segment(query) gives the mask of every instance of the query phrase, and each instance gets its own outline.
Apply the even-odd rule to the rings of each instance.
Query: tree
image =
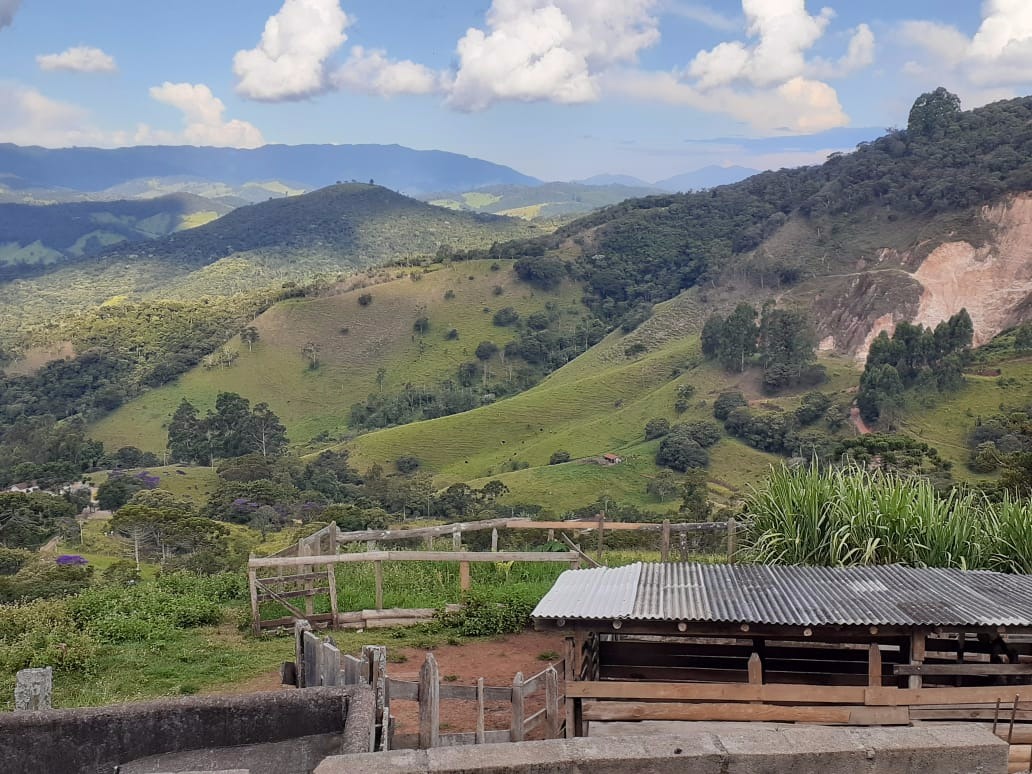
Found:
[[[240,335],[242,341],[248,345],[249,352],[253,350],[253,345],[259,341],[260,337],[258,329],[253,325],[242,328]]]
[[[372,294],[367,292],[359,295],[357,299],[359,305],[364,307],[370,305],[373,300]]]
[[[757,311],[746,302],[738,305],[724,323],[722,331],[722,337],[718,353],[718,357],[723,366],[728,370],[745,371],[746,359],[755,354],[757,347],[758,330],[756,325]]]
[[[414,473],[420,467],[420,462],[418,458],[410,454],[406,454],[397,458],[395,464],[398,471],[404,474]]]
[[[493,325],[503,327],[514,325],[519,321],[520,317],[517,311],[512,307],[506,307],[497,311],[493,316]]]
[[[551,455],[549,459],[549,465],[553,465],[562,464],[570,461],[571,457],[570,452],[563,450],[556,450]]]
[[[106,481],[101,483],[97,489],[97,500],[100,510],[115,511],[124,506],[141,487],[138,481],[124,475],[114,475]]]
[[[694,468],[703,468],[709,464],[709,456],[704,448],[687,434],[672,432],[661,442],[656,458],[656,463],[661,466],[668,467],[681,472]]]
[[[722,421],[726,420],[732,411],[740,407],[746,407],[748,403],[741,392],[735,391],[727,391],[719,394],[713,405],[713,413],[715,418]]]
[[[645,440],[651,440],[665,436],[670,432],[670,421],[664,418],[652,418],[646,424],[644,430]]]
[[[682,492],[682,502],[678,512],[687,520],[693,522],[703,522],[709,519],[711,512],[711,507],[708,500],[707,476],[703,470],[695,469],[687,472],[683,479]]]
[[[283,452],[287,444],[286,429],[276,414],[272,412],[267,403],[262,402],[254,406],[248,426],[250,435],[254,442],[253,449],[264,457],[277,456]]]
[[[759,347],[765,371],[763,384],[768,390],[775,391],[794,383],[798,382],[803,371],[816,360],[815,350],[817,343],[816,334],[806,314],[795,310],[778,309],[769,304],[764,307],[759,327]]]
[[[660,502],[664,502],[677,492],[681,485],[681,477],[670,471],[661,471],[650,479],[646,487],[646,490],[648,494],[657,498]]]
[[[475,356],[483,363],[483,382],[486,386],[489,370],[489,361],[498,353],[499,349],[497,345],[490,341],[482,341],[477,347],[475,351]]]
[[[501,481],[496,479],[492,479],[485,484],[479,491],[479,495],[484,502],[492,503],[509,492],[509,488]]]
[[[712,314],[706,321],[702,329],[701,336],[701,351],[705,358],[713,358],[717,356],[720,350],[725,320],[719,314]]]
[[[920,95],[913,105],[909,114],[907,132],[911,137],[932,140],[939,140],[944,136],[946,128],[961,113],[961,103],[959,97],[940,86],[932,92]]]
[[[430,322],[428,317],[424,316],[421,316],[417,318],[413,324],[413,330],[418,334],[422,335],[427,333],[430,328]]]
[[[172,460],[176,462],[193,463],[203,463],[207,458],[207,452],[204,427],[196,409],[185,397],[173,415],[168,428],[168,445]]]
[[[904,385],[899,373],[894,366],[885,364],[865,369],[857,396],[857,405],[864,421],[875,422],[882,418],[891,422],[903,405]]]

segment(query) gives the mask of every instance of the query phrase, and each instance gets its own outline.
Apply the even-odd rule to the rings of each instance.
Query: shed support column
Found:
[[[564,660],[564,684],[568,687],[579,678],[579,665],[577,641],[571,635],[564,638],[565,647]],[[577,736],[582,724],[579,699],[572,698],[567,694],[565,701],[565,738],[573,738]]]
[[[911,634],[910,653],[910,665],[920,665],[924,662],[926,651],[926,639],[927,633],[924,631],[918,631]],[[918,689],[922,687],[922,677],[919,675],[911,675],[908,680],[908,688],[913,689]]]

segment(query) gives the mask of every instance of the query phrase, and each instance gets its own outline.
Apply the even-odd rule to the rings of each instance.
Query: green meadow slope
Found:
[[[224,368],[199,366],[164,387],[143,394],[94,425],[90,432],[110,447],[132,445],[159,453],[165,446],[167,420],[184,397],[204,409],[213,406],[218,391],[237,392],[254,402],[265,401],[283,419],[291,441],[302,444],[319,435],[338,436],[346,430],[350,407],[378,389],[377,371],[386,368],[383,390],[394,391],[408,383],[429,385],[454,377],[459,364],[475,359],[473,352],[480,341],[491,340],[501,347],[515,336],[514,330],[493,325],[492,312],[511,305],[523,316],[543,309],[548,302],[579,315],[579,289],[570,283],[553,292],[537,290],[516,280],[509,261],[479,261],[447,265],[427,273],[396,271],[390,282],[311,299],[290,300],[276,305],[255,320],[261,338],[251,351],[235,337],[225,348],[239,354],[234,364]],[[302,351],[310,341],[318,347],[319,368],[311,369]],[[430,330],[423,336],[415,335],[413,322],[424,315],[430,319]],[[364,292],[372,295],[372,302],[363,307],[357,300]],[[451,328],[458,331],[458,339],[445,338]]]
[[[786,393],[773,400],[761,396],[758,372],[730,375],[700,357],[696,320],[700,306],[692,292],[657,307],[655,317],[632,334],[613,333],[602,342],[527,392],[466,413],[383,430],[358,437],[349,447],[359,468],[374,463],[388,465],[403,454],[412,454],[444,484],[457,481],[479,482],[490,477],[502,479],[511,492],[501,503],[539,502],[559,511],[583,505],[604,497],[653,509],[677,507],[675,502],[661,503],[646,493],[647,481],[661,470],[653,463],[658,441],[645,442],[643,428],[649,418],[662,417],[675,421],[712,419],[712,401],[723,390],[739,389],[751,400],[793,409],[801,394]],[[714,496],[726,499],[760,478],[777,458],[725,436],[711,451],[710,480]],[[856,384],[857,370],[851,360],[825,359],[831,378],[824,391],[843,392]],[[674,409],[678,386],[689,383],[696,389],[689,409],[679,416]],[[608,452],[618,453],[625,461],[615,466],[599,466],[597,457]],[[571,453],[572,462],[549,466],[550,455],[559,449]],[[646,352],[628,357],[627,349],[636,342],[645,346]]]

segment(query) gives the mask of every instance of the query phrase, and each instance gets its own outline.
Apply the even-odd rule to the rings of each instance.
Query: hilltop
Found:
[[[657,193],[656,189],[643,185],[636,187],[618,184],[605,185],[552,182],[534,186],[502,185],[485,187],[459,194],[431,194],[422,198],[433,204],[454,209],[518,217],[530,220],[538,218],[546,219],[582,214],[629,199]]]
[[[312,191],[343,180],[374,180],[384,186],[411,194],[440,190],[469,190],[486,185],[501,184],[532,185],[538,181],[511,168],[467,156],[439,151],[419,151],[396,145],[269,145],[255,149],[179,146],[140,146],[114,149],[82,148],[51,149],[0,144],[0,182],[6,177],[20,187],[62,188],[82,192],[94,192],[145,179],[171,179],[183,177],[238,186],[263,181],[277,181]]]
[[[280,198],[239,208],[204,226],[149,241],[115,246],[95,256],[85,256],[65,265],[28,267],[46,274],[0,285],[0,302],[13,322],[7,332],[57,314],[66,314],[122,297],[189,299],[245,292],[285,281],[300,282],[392,261],[410,260],[436,253],[440,249],[486,248],[496,241],[543,233],[543,229],[521,220],[481,214],[455,212],[414,200],[377,185],[347,184],[327,187],[309,194]]]

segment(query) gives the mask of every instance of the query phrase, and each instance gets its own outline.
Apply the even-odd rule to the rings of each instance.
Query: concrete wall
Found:
[[[874,728],[802,726],[685,732],[676,736],[608,737],[442,748],[426,751],[407,751],[326,758],[316,769],[314,774],[405,774],[431,771],[435,774],[628,774],[781,774],[786,771],[795,774],[1007,774],[1008,746],[986,729],[972,725],[930,725],[910,728]]]
[[[200,696],[93,708],[0,714],[0,770],[28,774],[113,774],[118,766],[161,754],[283,742],[311,736],[333,735],[337,741],[330,748],[283,745],[284,760],[301,761],[307,768],[297,770],[297,774],[307,774],[316,761],[312,756],[326,752],[355,753],[368,750],[374,710],[372,694],[367,687],[320,688],[229,696]],[[295,774],[282,768],[276,774]]]

